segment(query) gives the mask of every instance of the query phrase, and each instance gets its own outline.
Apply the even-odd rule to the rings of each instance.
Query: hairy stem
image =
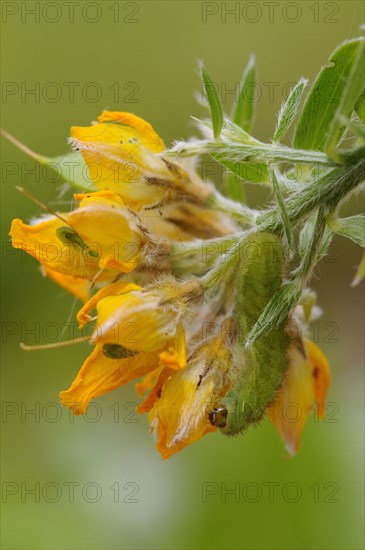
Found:
[[[362,149],[362,156],[358,150],[349,160],[354,160],[353,164],[349,162],[340,168],[336,168],[321,178],[289,196],[286,202],[286,209],[288,217],[291,223],[296,223],[316,209],[321,208],[328,212],[335,210],[342,201],[363,181],[365,176],[365,166],[364,149]],[[276,233],[282,231],[283,227],[281,216],[277,208],[259,216],[257,220],[258,230]]]

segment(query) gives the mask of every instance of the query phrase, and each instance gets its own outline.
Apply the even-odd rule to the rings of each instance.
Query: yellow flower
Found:
[[[132,283],[128,283],[121,281],[106,286],[101,289],[95,293],[79,311],[77,315],[78,324],[80,329],[84,327],[87,322],[91,320],[89,313],[97,306],[98,302],[105,298],[109,296],[117,296],[122,294],[127,293],[133,290],[139,290],[141,287]]]
[[[167,280],[162,282],[156,287],[145,290],[137,285],[123,282],[115,283],[100,290],[85,304],[78,314],[79,325],[81,329],[89,319],[88,313],[96,306],[97,312],[97,325],[91,337],[91,342],[120,345],[132,351],[154,351],[162,348],[170,341],[176,337],[177,329],[188,309],[187,297],[194,289],[194,283],[179,285],[172,281]],[[200,292],[200,287],[196,284],[196,292]]]
[[[146,234],[141,230],[134,217],[124,206],[120,196],[109,191],[104,191],[86,194],[76,194],[75,199],[81,202],[79,208],[69,213],[63,213],[58,216],[49,216],[32,225],[27,225],[18,219],[13,220],[10,233],[13,246],[24,250],[36,258],[46,269],[75,277],[80,277],[92,280],[97,273],[102,269],[108,270],[103,279],[108,279],[119,272],[129,272],[136,267],[141,257],[141,251],[147,240]]]
[[[279,432],[285,443],[288,453],[292,455],[299,450],[302,433],[309,414],[317,405],[318,417],[323,419],[325,399],[330,381],[330,369],[326,358],[317,345],[307,340],[305,344],[305,356],[302,351],[293,345],[290,350],[290,364],[283,387],[279,392],[275,402],[268,411],[269,417]]]
[[[187,301],[193,294],[193,283],[187,283],[180,288],[170,282],[161,283],[159,290],[144,291],[141,287],[130,283],[118,282],[101,289],[79,310],[78,319],[81,328],[90,319],[89,312],[96,307],[97,311],[97,325],[91,340],[96,343],[95,349],[85,362],[69,390],[60,393],[60,397],[64,405],[71,407],[75,414],[84,413],[90,400],[135,379],[161,368],[173,372],[186,367],[185,333],[181,320],[187,309]]]
[[[201,345],[189,359],[186,369],[174,373],[162,370],[159,379],[144,403],[138,408],[139,412],[150,412],[151,426],[157,437],[157,448],[165,460],[182,449],[189,444],[195,442],[206,434],[217,430],[209,421],[208,412],[215,407],[217,400],[225,395],[229,387],[229,372],[232,361],[231,353],[220,334],[207,343]]]
[[[178,195],[191,195],[197,200],[205,199],[211,192],[210,188],[202,184],[201,180],[192,181],[192,177],[180,166],[163,158],[160,154],[165,148],[164,143],[149,123],[131,113],[104,111],[98,118],[98,122],[88,127],[72,127],[70,142],[74,148],[80,151],[88,167],[90,178],[99,189],[110,189],[120,193],[124,200],[137,211],[147,204],[157,203],[168,198],[174,198]]]

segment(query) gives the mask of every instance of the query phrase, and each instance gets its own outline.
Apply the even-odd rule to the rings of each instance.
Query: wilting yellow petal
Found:
[[[317,399],[320,415],[323,415],[324,401],[330,379],[329,367],[326,359],[318,347],[313,343],[306,340],[305,345],[306,358],[296,346],[292,346],[290,350],[290,363],[283,386],[279,391],[274,404],[270,407],[268,412],[269,416],[285,442],[288,453],[292,455],[299,450],[302,433],[309,414],[314,408]]]
[[[140,216],[143,223],[152,233],[162,235],[172,241],[187,241],[196,238],[207,239],[228,234],[234,232],[236,228],[233,222],[219,212],[182,201],[165,205],[161,205],[157,208],[145,209],[140,212]]]
[[[158,353],[143,353],[120,359],[112,359],[105,356],[102,345],[97,345],[94,350],[84,363],[69,389],[60,393],[60,399],[64,405],[71,408],[75,415],[84,414],[91,399],[97,397],[115,389],[127,383],[132,380],[144,375],[158,367]]]
[[[151,390],[156,383],[158,379],[160,373],[162,369],[158,368],[144,376],[141,381],[140,381],[135,384],[135,388],[139,396],[143,396],[147,390]]]
[[[176,332],[176,336],[174,340],[166,344],[167,349],[159,354],[161,369],[159,369],[159,375],[149,394],[141,405],[137,409],[139,413],[149,412],[152,408],[157,400],[161,397],[162,390],[169,377],[173,375],[175,371],[186,367],[186,341],[185,332],[182,323],[179,323]],[[152,382],[152,378],[149,379],[137,387],[137,391],[144,391],[148,386]]]
[[[153,418],[151,426],[157,435],[157,448],[164,459],[179,451],[187,445],[199,439],[208,433],[216,429],[210,423],[207,416],[207,411],[212,405],[212,397],[214,393],[214,383],[212,379],[198,386],[199,376],[202,371],[202,365],[194,368],[187,368],[174,374],[167,382],[162,391],[161,397],[157,402],[151,412]],[[142,407],[138,410],[143,411]]]
[[[48,269],[41,265],[43,274],[48,277],[60,286],[81,300],[81,301],[86,302],[89,298],[89,291],[90,283],[85,279],[69,275],[65,275],[55,271]]]
[[[184,328],[182,323],[179,323],[176,328],[176,333],[175,338],[171,341],[166,343],[167,349],[160,354],[160,363],[164,366],[175,370],[179,370],[186,367],[186,337]]]
[[[326,394],[331,380],[330,368],[327,360],[325,356],[318,346],[311,341],[307,340],[305,344],[306,349],[312,369],[312,376],[314,380],[314,386],[319,418],[323,418]]]
[[[185,369],[177,371],[174,375],[172,371],[165,373],[165,376],[171,375],[163,387],[160,399],[155,404],[150,414],[152,419],[151,426],[157,437],[157,447],[163,458],[168,458],[189,444],[199,439],[208,433],[217,430],[211,424],[208,418],[208,411],[214,407],[217,400],[225,394],[229,386],[228,373],[231,363],[231,355],[228,349],[222,343],[219,337],[214,341],[202,347]],[[140,407],[139,411],[148,410],[150,403],[148,402]],[[158,397],[159,389],[157,386],[157,391],[154,397]]]
[[[167,381],[176,371],[170,368],[163,368],[150,392],[142,404],[137,407],[137,411],[141,414],[143,413],[150,412],[157,400],[160,399],[162,390]]]

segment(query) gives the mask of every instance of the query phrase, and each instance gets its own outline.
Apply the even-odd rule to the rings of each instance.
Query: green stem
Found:
[[[325,153],[317,151],[296,149],[277,144],[255,143],[240,143],[236,141],[219,141],[195,140],[190,142],[178,143],[166,153],[170,156],[180,156],[184,157],[199,155],[205,153],[220,156],[234,163],[246,162],[271,163],[281,163],[321,165],[332,167],[339,166],[340,162],[331,160]]]
[[[291,223],[295,223],[307,216],[313,211],[322,207],[328,212],[335,210],[345,197],[346,197],[364,180],[365,166],[365,159],[361,157],[359,161],[355,155],[355,164],[347,164],[340,168],[336,168],[321,178],[289,196],[286,202],[286,209],[288,217]],[[277,233],[282,230],[282,219],[279,211],[276,209],[265,213],[257,218],[257,225],[259,230]]]

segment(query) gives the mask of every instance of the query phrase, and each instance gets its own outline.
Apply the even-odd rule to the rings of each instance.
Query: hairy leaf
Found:
[[[327,151],[331,153],[342,136],[343,130],[340,115],[350,117],[351,113],[357,104],[364,89],[365,51],[363,37],[342,43],[331,55],[329,61],[321,70],[306,101],[302,114],[297,127],[294,143],[296,148],[300,148]]]
[[[201,67],[201,73],[204,86],[206,94],[210,109],[214,136],[216,140],[220,135],[223,124],[224,117],[223,114],[223,110],[219,96],[218,92],[217,87],[210,77],[203,65]]]
[[[360,246],[365,248],[365,216],[362,214],[344,218],[340,218],[328,217],[328,224],[334,233],[341,235],[350,239]]]
[[[273,140],[274,142],[278,142],[287,131],[291,125],[299,109],[300,104],[303,92],[306,86],[308,81],[302,77],[291,91],[287,99],[283,104],[280,110],[276,127]]]

